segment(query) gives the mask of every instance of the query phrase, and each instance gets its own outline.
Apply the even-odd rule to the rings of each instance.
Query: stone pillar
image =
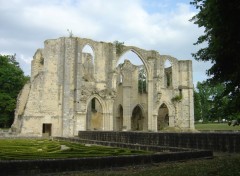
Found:
[[[189,128],[191,129],[195,129],[194,122],[194,105],[193,90],[193,85],[192,81],[193,83],[192,72],[192,61],[188,61],[188,74],[189,80],[188,84],[190,85],[188,85],[190,89],[188,89],[189,93],[189,120],[190,120],[189,124]]]
[[[148,130],[153,131],[157,131],[157,128],[155,127],[156,125],[152,122],[154,122],[153,117],[153,81],[154,80],[150,79],[148,81]]]
[[[173,115],[169,115],[169,127],[175,127],[175,116]]]
[[[125,85],[123,85],[123,130],[130,131],[131,129],[131,86]]]
[[[104,123],[106,126],[105,130],[113,131],[113,125],[114,127],[113,122],[113,106],[114,102],[113,100],[109,98],[106,102],[106,111],[107,111],[105,120],[107,121]]]
[[[157,119],[158,121],[157,117],[158,119],[158,114],[153,114],[153,121],[152,119],[153,123],[152,125],[153,129],[152,131],[158,132],[157,131],[157,127],[158,123]]]
[[[76,90],[75,99],[75,110],[78,111],[80,110],[81,103],[80,102],[81,86],[81,78],[82,76],[81,71],[82,73],[81,68],[82,61],[81,57],[81,53],[78,53],[77,56],[77,64],[76,69],[77,67],[75,78],[76,76],[76,84],[75,82],[76,86],[76,88],[75,92]]]
[[[64,49],[64,56],[63,81],[63,99],[62,114],[63,118],[62,129],[62,136],[69,136],[73,134],[72,118],[74,115],[74,73],[75,69],[74,64],[75,66],[76,48],[76,42],[74,39],[70,38],[66,38],[66,39],[62,41],[65,45]]]
[[[190,129],[195,129],[194,120],[194,104],[193,93],[193,89],[189,89],[189,93],[190,95],[189,100],[190,106],[189,104],[189,108],[190,114],[189,112],[190,118]]]

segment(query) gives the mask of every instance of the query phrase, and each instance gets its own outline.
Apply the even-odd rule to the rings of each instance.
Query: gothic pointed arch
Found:
[[[123,127],[123,108],[121,104],[119,104],[117,110],[116,125],[117,130],[116,128],[117,131],[122,131]]]
[[[171,88],[172,86],[172,80],[173,82],[172,75],[173,75],[172,72],[172,64],[170,60],[168,59],[166,59],[164,63],[164,87],[167,88]]]
[[[157,123],[157,130],[159,131],[164,129],[165,128],[169,126],[169,109],[165,103],[162,103],[158,110]]]
[[[102,130],[103,128],[103,119],[104,109],[103,105],[100,100],[96,97],[94,96],[90,98],[90,102],[89,100],[87,106],[86,120],[86,124],[87,130]]]
[[[88,44],[87,45],[86,43],[82,49],[82,65],[83,75],[83,79],[88,82],[91,82],[95,80],[94,76],[95,72],[95,56],[94,51],[92,46]]]
[[[147,84],[148,74],[147,67],[148,67],[145,61],[138,52],[133,49],[128,49],[130,50],[125,50],[118,59],[117,66],[118,70],[117,83],[122,83],[122,79],[124,75],[122,74],[121,70],[126,63],[130,63],[134,66],[136,67],[137,73],[137,88],[139,93],[147,93]]]
[[[141,106],[140,105],[136,105],[133,110],[132,112],[131,123],[131,130],[134,131],[143,131],[144,121],[143,110]]]
[[[144,57],[142,56],[141,52],[138,51],[137,48],[133,47],[125,47],[120,55],[118,55],[116,65],[117,67],[119,63],[123,63],[124,59],[124,55],[125,56],[131,57],[129,58],[127,58],[131,60],[131,58],[132,58],[136,60],[137,61],[132,63],[135,64],[140,65],[138,64],[144,65],[144,66],[146,70],[147,74],[149,74],[149,68],[148,63]]]

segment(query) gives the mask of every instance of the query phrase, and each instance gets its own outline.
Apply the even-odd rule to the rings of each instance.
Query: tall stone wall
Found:
[[[158,119],[162,116],[160,108],[166,108],[165,115],[164,127],[179,128],[183,130],[190,130],[194,129],[193,118],[193,101],[192,68],[191,61],[178,61],[177,59],[167,55],[161,55],[156,51],[151,50],[149,51],[132,46],[116,45],[112,43],[99,42],[88,39],[74,37],[45,40],[43,49],[38,49],[33,57],[31,81],[27,90],[26,97],[23,93],[18,99],[18,109],[25,109],[21,111],[17,109],[13,129],[23,135],[31,135],[40,136],[44,134],[48,134],[54,136],[73,136],[77,135],[79,130],[91,130],[100,129],[104,131],[130,131],[134,130],[147,131],[159,131],[163,121]],[[139,73],[139,66],[133,65],[131,59],[127,58],[123,64],[118,67],[117,63],[122,56],[129,51],[134,52],[141,60],[146,73],[146,91],[142,93],[138,92]],[[97,101],[101,110],[97,113],[89,110],[89,107],[95,106],[92,100]],[[84,46],[90,46],[93,52],[91,53],[84,52]],[[171,63],[171,67],[164,67],[167,60]],[[93,125],[94,128],[87,129]]]

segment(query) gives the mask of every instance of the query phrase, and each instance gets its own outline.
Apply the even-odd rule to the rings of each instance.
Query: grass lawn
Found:
[[[227,131],[225,130],[229,131],[228,130],[232,131],[236,130],[240,130],[240,126],[230,126],[226,123],[208,123],[206,124],[195,124],[195,128],[198,130],[217,130],[215,131],[219,130],[222,131],[220,130]]]
[[[22,160],[22,159],[26,160],[30,159],[63,158],[74,158],[85,157],[108,156],[131,155],[136,154],[148,154],[151,152],[125,149],[101,146],[91,145],[92,146],[76,143],[72,143],[64,141],[53,140],[43,139],[0,139],[0,160]]]

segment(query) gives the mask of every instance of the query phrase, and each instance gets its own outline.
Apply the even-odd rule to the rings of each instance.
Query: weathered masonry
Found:
[[[99,42],[82,38],[70,37],[48,40],[45,41],[43,49],[38,49],[35,54],[32,61],[31,81],[26,84],[19,95],[14,122],[12,126],[12,130],[23,135],[29,135],[40,136],[44,135],[59,136],[65,137],[78,135],[78,131],[92,130],[111,131],[151,131],[156,132],[165,129],[169,129],[176,128],[182,130],[194,130],[193,102],[192,64],[190,60],[179,60],[167,55],[161,55],[156,51],[152,50],[148,51],[132,46],[126,46],[117,42],[113,43]],[[129,51],[133,52],[142,61],[143,65],[134,65],[130,57],[122,63],[118,65],[118,61]],[[93,52],[85,52],[84,49],[87,45]],[[165,66],[167,62],[171,65]]]

